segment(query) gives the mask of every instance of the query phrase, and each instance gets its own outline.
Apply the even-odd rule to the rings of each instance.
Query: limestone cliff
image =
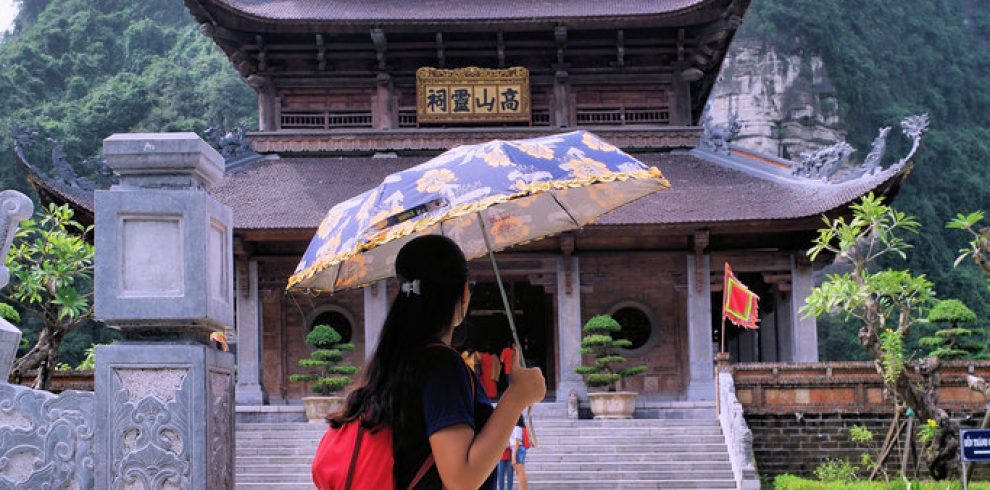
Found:
[[[708,112],[716,124],[724,124],[730,114],[736,113],[742,128],[734,143],[747,148],[789,159],[797,159],[801,152],[817,150],[844,139],[845,135],[834,90],[820,58],[781,53],[778,49],[761,41],[738,38],[725,59],[721,73],[710,97]]]

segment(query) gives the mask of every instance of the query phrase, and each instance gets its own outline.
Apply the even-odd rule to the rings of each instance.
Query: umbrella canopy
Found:
[[[469,260],[498,250],[584,226],[610,210],[651,193],[669,188],[669,184],[656,167],[649,167],[586,130],[517,141],[497,140],[482,144],[456,147],[422,164],[388,176],[379,186],[333,207],[324,218],[287,287],[333,291],[361,286],[394,275],[394,259],[402,245],[419,235],[442,234],[458,243]]]

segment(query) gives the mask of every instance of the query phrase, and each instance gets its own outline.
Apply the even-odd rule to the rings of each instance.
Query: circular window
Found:
[[[636,306],[625,305],[618,308],[613,311],[612,316],[622,327],[620,331],[613,334],[613,338],[628,340],[632,345],[625,350],[637,350],[646,347],[652,337],[653,323],[647,313],[642,309]]]
[[[310,323],[309,328],[311,330],[318,325],[328,325],[336,331],[342,338],[341,343],[347,343],[351,341],[352,333],[352,326],[346,315],[339,311],[333,310],[328,310],[317,315]]]

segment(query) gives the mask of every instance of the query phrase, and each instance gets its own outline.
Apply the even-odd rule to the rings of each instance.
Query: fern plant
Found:
[[[356,374],[358,370],[356,366],[348,364],[339,364],[346,352],[352,351],[355,346],[351,343],[343,343],[341,335],[330,326],[324,324],[315,326],[306,337],[305,342],[315,348],[309,358],[301,359],[298,365],[308,368],[319,368],[319,374],[295,374],[290,376],[290,382],[313,382],[310,386],[311,391],[322,396],[328,396],[338,392],[353,382],[349,376]]]
[[[579,352],[583,355],[594,355],[594,363],[575,368],[575,372],[586,376],[586,384],[589,388],[600,387],[606,387],[608,391],[616,391],[616,386],[622,379],[644,373],[648,368],[643,364],[622,369],[615,367],[627,362],[626,358],[616,352],[617,349],[631,347],[631,341],[624,339],[613,339],[612,334],[621,330],[621,325],[609,315],[599,315],[589,319],[583,328],[584,335]]]

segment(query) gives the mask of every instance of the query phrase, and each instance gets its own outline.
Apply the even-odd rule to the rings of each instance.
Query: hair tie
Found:
[[[416,280],[404,282],[401,285],[401,292],[405,293],[406,297],[412,294],[420,295],[421,293],[420,285],[421,283],[419,279]]]

